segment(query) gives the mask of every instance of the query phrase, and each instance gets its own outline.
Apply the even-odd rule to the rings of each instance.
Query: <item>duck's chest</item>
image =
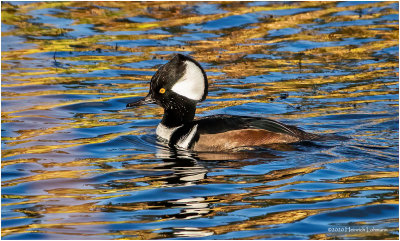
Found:
[[[157,136],[165,141],[170,141],[172,136],[176,130],[180,128],[182,126],[172,127],[168,127],[160,123],[157,127],[156,130],[156,134]]]
[[[156,131],[156,135],[161,139],[166,142],[168,142],[169,145],[178,147],[180,148],[189,149],[194,140],[194,138],[197,132],[197,124],[190,128],[191,129],[186,130],[186,128],[182,128],[183,126],[172,127],[168,127],[160,123],[157,127]],[[187,131],[182,131],[185,130]]]

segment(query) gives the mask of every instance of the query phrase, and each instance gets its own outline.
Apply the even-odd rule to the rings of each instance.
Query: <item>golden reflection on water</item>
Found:
[[[18,5],[2,2],[2,23],[15,27],[2,33],[2,38],[18,36],[23,38],[24,48],[17,45],[2,50],[2,123],[14,127],[3,135],[2,169],[15,168],[18,175],[2,180],[3,199],[12,200],[2,204],[11,214],[1,221],[32,220],[1,228],[3,238],[26,233],[42,233],[58,238],[74,238],[159,239],[175,237],[211,237],[235,232],[273,229],[280,225],[295,224],[315,215],[354,208],[378,205],[398,205],[398,186],[394,183],[385,185],[383,180],[399,178],[398,164],[388,165],[382,161],[398,159],[391,149],[396,143],[381,136],[374,130],[362,130],[399,120],[392,107],[398,106],[398,57],[382,51],[398,46],[398,21],[376,20],[398,13],[392,2],[368,2],[364,4],[340,5],[336,2],[277,2],[249,6],[248,2],[208,2],[219,6],[220,11],[203,14],[196,13],[197,2],[108,2],[34,2]],[[315,133],[353,132],[352,150],[375,157],[376,167],[366,170],[356,170],[343,177],[313,179],[308,177],[322,171],[330,171],[328,164],[357,165],[357,157],[338,154],[337,147],[317,152],[331,157],[329,161],[318,161],[303,153],[304,159],[312,163],[289,167],[283,166],[261,174],[246,173],[247,168],[267,163],[273,166],[287,157],[280,152],[298,155],[301,148],[290,146],[273,146],[270,152],[206,153],[175,153],[178,163],[170,159],[171,153],[154,143],[143,144],[142,135],[153,133],[154,121],[162,116],[162,109],[157,107],[140,107],[133,112],[124,108],[127,99],[146,95],[151,75],[158,69],[158,64],[140,64],[152,59],[161,62],[170,58],[172,52],[188,53],[204,65],[209,76],[210,95],[205,103],[199,103],[198,114],[255,104],[284,105],[289,109],[271,116],[294,121],[310,118],[309,125],[322,125],[320,118],[367,114],[373,116],[369,121],[316,130]],[[166,229],[161,226],[134,229],[110,228],[125,224],[166,223],[181,220],[210,219],[232,215],[237,211],[298,204],[307,205],[353,199],[362,192],[378,192],[381,197],[358,204],[351,202],[329,207],[297,208],[260,213],[238,221],[215,223],[205,227],[182,226]],[[239,191],[156,201],[112,201],[128,198],[142,191],[216,185],[241,185]],[[314,9],[296,14],[264,14],[254,22],[241,27],[201,30],[202,25],[227,17],[281,10],[293,10],[302,8]],[[350,238],[393,238],[399,227],[389,226],[384,232],[367,233],[335,234],[325,231],[300,237],[314,239]],[[73,21],[64,28],[50,23],[35,23],[33,11],[52,8],[64,10],[48,12],[44,15]],[[128,216],[136,211],[154,211],[166,209],[179,211],[130,219],[112,220],[106,217],[126,211]],[[294,191],[302,192],[295,185],[336,185],[312,189],[310,197],[288,198],[269,198],[276,194],[287,195]],[[213,37],[198,37],[179,44],[168,44],[169,40],[191,34],[188,24]],[[119,46],[113,41],[130,41],[134,40],[167,41],[163,44]],[[120,148],[122,153],[107,156],[119,138],[134,145]],[[74,38],[74,29],[86,24],[92,26],[89,33]],[[313,47],[299,50],[287,48],[288,43],[313,43]],[[148,15],[158,21],[134,22],[128,18]],[[277,238],[272,233],[263,235],[257,233],[245,239]],[[270,36],[274,30],[300,30],[278,36]],[[136,121],[149,121],[142,125],[116,129]],[[386,105],[383,109],[361,109],[374,104]],[[294,102],[280,97],[281,92],[289,93]],[[11,190],[25,185],[29,187],[18,194]],[[217,164],[204,163],[197,160],[220,160]],[[377,222],[390,223],[399,221],[388,218]],[[243,169],[243,173],[229,174],[229,171]],[[97,133],[100,128],[116,128]],[[393,130],[384,129],[389,137]],[[275,74],[280,74],[278,79],[271,79]],[[368,138],[383,142],[372,143]],[[270,112],[258,114],[267,116]]]
[[[303,183],[305,182],[288,182],[279,186],[258,186],[254,188],[246,188],[247,193],[224,195],[218,195],[199,200],[195,200],[196,203],[203,203],[201,210],[205,210],[201,217],[211,217],[221,213],[228,213],[241,209],[261,207],[265,205],[292,204],[302,203],[301,204],[313,203],[347,198],[360,191],[367,190],[393,190],[394,197],[388,196],[388,199],[378,202],[368,203],[371,205],[384,203],[389,204],[398,204],[398,198],[397,187],[381,186],[370,186],[358,187],[347,189],[315,190],[315,192],[321,192],[321,196],[317,196],[312,198],[280,199],[266,199],[262,202],[253,198],[274,193],[271,189],[275,189],[283,186]],[[55,197],[61,201],[64,199],[68,199],[68,204],[56,206],[50,206],[40,211],[21,210],[21,212],[29,216],[35,217],[49,213],[60,213],[64,214],[69,213],[75,213],[100,212],[105,209],[114,210],[132,211],[137,210],[147,210],[163,208],[165,204],[161,203],[150,204],[145,202],[141,203],[124,204],[123,206],[115,205],[97,205],[96,202],[90,202],[95,200],[106,199],[113,197],[124,196],[124,192],[146,188],[155,188],[166,185],[163,181],[157,181],[149,177],[139,180],[137,179],[129,180],[129,183],[143,182],[148,182],[149,186],[143,187],[133,187],[120,189],[116,188],[111,190],[69,189],[64,189],[50,190],[48,195],[33,196],[30,201],[15,203],[13,205],[33,203],[43,203]],[[263,225],[272,225],[296,222],[297,221],[316,214],[324,212],[364,206],[364,204],[360,205],[356,205],[308,210],[297,210],[276,212],[261,216],[244,222],[205,228],[198,231],[214,234],[214,235],[243,230],[255,230],[264,229]],[[304,168],[281,170],[272,172],[264,176],[246,177],[245,183],[273,181],[288,179],[310,173],[322,167],[308,167]],[[30,229],[48,229],[50,230],[65,225],[54,220],[56,223],[46,224],[33,224],[21,227],[17,229],[6,229],[4,235],[14,232],[23,232]],[[83,222],[79,222],[65,224],[70,227],[82,225],[99,225],[128,223],[132,224],[138,221]],[[153,233],[124,231],[126,235],[138,234],[143,235],[143,239],[164,237]],[[372,178],[381,178],[385,177],[398,176],[398,172],[391,173],[371,173]],[[227,176],[215,177],[203,180],[210,183],[226,182]],[[346,178],[349,180],[370,180],[370,177],[365,175]],[[150,169],[156,165],[136,165],[129,168],[136,169]],[[165,215],[156,221],[159,222],[176,218],[177,217]],[[229,204],[245,200],[245,204],[238,206]],[[228,204],[223,206],[209,207],[211,203]],[[193,203],[194,200],[181,200],[181,206],[188,202]],[[80,204],[70,203],[75,199],[77,203],[87,200],[88,203]],[[6,198],[28,198],[23,196],[19,196],[9,197]],[[336,192],[328,196],[324,193]],[[197,207],[196,211],[197,215],[199,211]],[[103,197],[98,197],[99,193]]]

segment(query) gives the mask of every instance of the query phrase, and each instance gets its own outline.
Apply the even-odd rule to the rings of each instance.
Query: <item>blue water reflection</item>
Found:
[[[398,70],[398,2],[346,2],[102,2],[2,2],[2,239],[145,239],[398,239]],[[162,109],[154,104],[126,110],[126,104],[147,95],[151,76],[176,53],[191,55],[205,68],[209,82],[209,93],[206,100],[198,104],[197,116],[224,114],[265,117],[278,120],[314,133],[343,135],[350,139],[265,146],[238,151],[214,152],[196,152],[171,148],[156,137],[155,129],[163,114]],[[360,228],[366,231],[331,231],[335,228]]]

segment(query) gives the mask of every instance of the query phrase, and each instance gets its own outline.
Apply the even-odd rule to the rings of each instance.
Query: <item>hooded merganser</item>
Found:
[[[227,115],[215,115],[194,119],[197,103],[205,100],[208,92],[208,83],[206,73],[198,62],[191,58],[181,54],[177,54],[167,63],[159,68],[151,80],[149,94],[141,100],[127,104],[127,107],[132,107],[150,103],[156,103],[164,109],[164,114],[160,124],[157,126],[156,133],[159,138],[168,143],[169,147],[188,149],[201,152],[204,151],[222,151],[275,144],[324,139],[323,136],[305,132],[294,126],[283,124],[277,121],[265,118]]]

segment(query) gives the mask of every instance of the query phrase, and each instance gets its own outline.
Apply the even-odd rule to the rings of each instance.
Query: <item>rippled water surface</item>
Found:
[[[110,2],[2,2],[2,102],[2,239],[351,239],[398,239],[398,121],[399,61],[398,30],[398,2]],[[267,117],[291,124],[313,133],[335,133],[352,138],[348,140],[273,146],[250,151],[222,153],[186,153],[165,149],[156,143],[155,128],[162,115],[162,108],[152,105],[127,110],[125,104],[147,94],[150,79],[159,66],[167,62],[176,53],[188,54],[200,62],[208,74],[210,86],[208,99],[198,105],[197,115],[228,114]]]

